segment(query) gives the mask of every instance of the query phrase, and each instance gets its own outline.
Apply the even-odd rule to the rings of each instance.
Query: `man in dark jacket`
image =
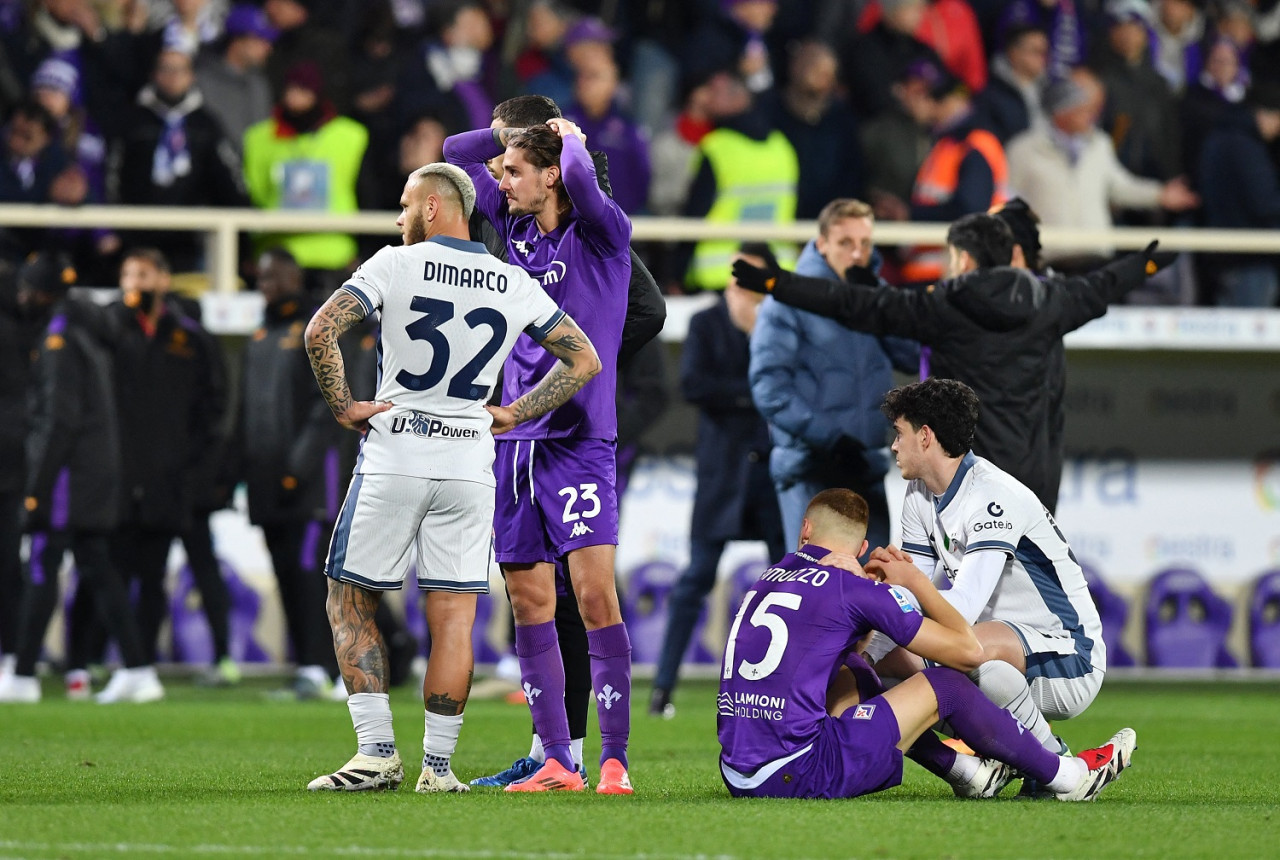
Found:
[[[114,362],[122,457],[121,496],[121,526],[112,543],[113,562],[127,581],[138,581],[138,618],[144,652],[154,661],[159,630],[167,610],[165,583],[170,545],[191,522],[193,499],[207,452],[220,448],[226,393],[220,382],[216,341],[168,297],[170,274],[167,259],[156,249],[140,248],[127,252],[121,268],[122,301],[108,308],[118,330]],[[91,640],[80,640],[77,646],[97,650]]]
[[[6,465],[0,471],[0,592],[6,596],[0,603],[0,653],[5,654],[0,666],[0,676],[12,671],[17,642],[21,597],[23,584],[21,550],[21,524],[25,483],[25,441],[28,433],[27,390],[31,372],[32,357],[47,319],[43,314],[35,314],[19,304],[15,266],[0,262],[0,413],[6,417],[0,424],[0,461]]]
[[[246,206],[249,202],[243,190],[238,154],[195,87],[191,56],[182,50],[162,50],[156,62],[152,82],[139,93],[132,117],[116,146],[115,197],[124,204],[160,206]],[[197,270],[203,251],[201,235],[165,231],[135,235],[134,242],[152,245],[163,251],[176,271]]]
[[[1007,225],[993,216],[978,213],[957,220],[947,233],[951,277],[928,290],[908,290],[866,285],[871,273],[851,269],[846,275],[857,283],[845,284],[759,268],[740,261],[734,265],[736,279],[746,288],[769,292],[778,301],[830,317],[855,330],[908,337],[932,347],[932,375],[964,381],[977,392],[983,405],[973,449],[1030,487],[1047,507],[1056,503],[1049,490],[1050,455],[1048,391],[1045,384],[1052,347],[1067,333],[1095,318],[1170,260],[1155,254],[1155,244],[1087,275],[1061,280],[1050,290],[1029,272],[1009,267],[1014,240]]]
[[[27,585],[23,597],[17,658],[13,673],[0,678],[0,702],[39,702],[41,690],[34,671],[45,633],[59,598],[58,576],[64,554],[70,549],[75,558],[82,594],[93,591],[100,621],[119,646],[124,664],[99,696],[100,703],[155,701],[165,693],[142,647],[125,588],[111,561],[107,534],[118,525],[118,486],[120,482],[119,429],[113,388],[110,322],[98,307],[65,298],[76,276],[67,258],[43,253],[30,260],[19,273],[20,300],[24,308],[48,321],[32,372],[29,407],[31,428],[26,447],[25,529],[32,535]]]
[[[343,487],[339,456],[341,428],[336,425],[313,376],[303,341],[303,332],[315,308],[303,291],[303,272],[289,252],[278,248],[265,251],[259,262],[258,288],[267,302],[263,324],[249,339],[244,352],[238,432],[239,472],[247,483],[250,521],[263,530],[279,590],[289,638],[298,668],[293,690],[303,699],[323,694],[336,670],[325,606],[326,590],[318,565],[323,561],[325,532],[336,520]]]
[[[719,562],[728,540],[765,540],[770,559],[786,551],[777,502],[769,472],[770,430],[753,403],[748,374],[751,335],[761,298],[731,282],[715,305],[692,316],[681,362],[681,390],[686,400],[698,407],[699,415],[695,454],[696,486],[690,534],[690,562],[671,593],[667,628],[655,677],[649,713],[654,716],[673,717],[672,694],[678,682],[679,670],[707,595],[715,585]],[[747,243],[738,256],[762,265],[770,251],[764,243]]]
[[[1230,109],[1205,141],[1200,159],[1200,189],[1204,199],[1206,226],[1217,228],[1273,229],[1280,226],[1280,171],[1268,151],[1280,137],[1280,84],[1268,81],[1256,84],[1250,91],[1244,105]],[[1274,256],[1234,254],[1214,258],[1218,281],[1217,304],[1246,307],[1274,307],[1280,292],[1280,281]]]

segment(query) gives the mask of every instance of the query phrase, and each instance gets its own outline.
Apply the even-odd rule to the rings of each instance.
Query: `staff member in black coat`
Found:
[[[0,414],[5,417],[0,423],[0,489],[0,594],[4,595],[0,605],[0,676],[12,671],[17,645],[20,606],[23,583],[21,552],[21,526],[25,479],[25,442],[28,430],[27,393],[33,355],[48,316],[18,305],[16,267],[0,262]]]
[[[1156,243],[1087,275],[1057,280],[1051,290],[1029,271],[1009,267],[1014,241],[1008,226],[996,217],[981,213],[959,218],[947,233],[951,277],[926,290],[904,290],[878,285],[870,272],[853,266],[845,275],[848,285],[737,261],[733,271],[742,287],[772,294],[776,300],[832,318],[851,328],[873,334],[906,336],[932,347],[931,375],[960,380],[974,389],[983,404],[972,449],[1021,481],[1048,507],[1056,506],[1056,485],[1052,479],[1049,392],[1045,380],[1052,375],[1053,348],[1065,334],[1106,313],[1107,306],[1143,284],[1147,276],[1172,260],[1172,255],[1155,254]]]
[[[681,362],[681,386],[685,399],[700,408],[695,457],[697,478],[690,541],[690,563],[671,593],[668,625],[656,673],[650,708],[651,715],[668,717],[674,714],[671,696],[677,682],[679,669],[706,597],[715,584],[720,559],[728,540],[765,540],[769,558],[780,558],[786,551],[780,514],[769,468],[769,429],[753,402],[749,383],[750,335],[762,297],[746,291],[731,279],[721,300],[692,317]],[[738,257],[762,266],[774,257],[764,243],[744,243]]]
[[[138,582],[137,616],[144,650],[150,661],[155,659],[158,633],[167,611],[165,584],[170,544],[191,525],[197,486],[206,475],[208,454],[221,448],[226,398],[218,344],[196,321],[185,315],[176,301],[168,296],[171,272],[165,255],[153,248],[137,248],[126,252],[121,269],[122,300],[107,308],[118,331],[114,352],[116,390],[121,432],[122,478],[120,483],[121,525],[112,543],[113,562],[126,580]],[[98,653],[100,641],[82,632],[80,609],[73,615],[72,650]]]
[[[319,570],[328,541],[326,532],[336,520],[344,486],[340,462],[341,428],[335,423],[312,374],[302,336],[315,308],[303,292],[303,272],[289,252],[276,248],[263,253],[259,263],[258,287],[266,302],[264,321],[245,346],[238,429],[239,473],[247,484],[250,521],[262,528],[271,558],[298,672],[293,689],[302,698],[316,697],[328,689],[329,680],[337,671],[325,606],[326,588]]]
[[[65,298],[76,276],[67,258],[43,253],[30,260],[19,273],[20,303],[49,320],[33,367],[29,402],[30,430],[26,447],[26,529],[31,535],[30,562],[21,613],[22,620],[15,671],[0,680],[0,702],[38,702],[42,693],[34,669],[58,596],[58,576],[64,554],[70,548],[79,572],[81,593],[93,591],[100,621],[120,647],[124,664],[97,699],[102,703],[155,701],[165,693],[143,649],[124,586],[111,561],[107,536],[118,524],[120,479],[119,430],[113,385],[110,322],[100,308]]]

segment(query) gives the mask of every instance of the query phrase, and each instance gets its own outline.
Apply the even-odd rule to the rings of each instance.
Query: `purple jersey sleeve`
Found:
[[[561,159],[561,176],[577,216],[588,229],[583,231],[584,239],[594,245],[602,256],[610,256],[628,251],[632,229],[631,224],[625,213],[599,186],[593,162],[584,144],[575,134],[564,138]]]
[[[900,645],[908,645],[917,634],[923,622],[923,616],[907,596],[894,587],[859,578],[854,578],[846,585],[845,596],[852,621],[856,630],[879,630]]]
[[[492,129],[479,129],[450,136],[444,141],[443,152],[446,162],[461,167],[471,179],[476,191],[476,205],[482,215],[502,233],[506,233],[508,214],[506,196],[499,188],[499,184],[488,171],[486,162],[506,151],[495,141]]]

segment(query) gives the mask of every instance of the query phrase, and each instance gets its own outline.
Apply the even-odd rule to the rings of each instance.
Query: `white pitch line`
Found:
[[[532,856],[557,860],[580,860],[581,854],[555,853],[535,853],[527,850],[511,851],[503,850],[405,849],[382,846],[315,847],[294,845],[257,846],[243,845],[205,844],[182,846],[153,843],[93,842],[48,843],[0,840],[0,850],[17,851],[85,853],[99,855],[105,854],[252,855],[278,856],[283,855],[329,855],[341,857],[377,856],[384,857],[423,858],[451,857],[478,860],[515,860]],[[736,860],[735,855],[717,854],[628,853],[594,854],[595,857],[623,857],[635,860]]]

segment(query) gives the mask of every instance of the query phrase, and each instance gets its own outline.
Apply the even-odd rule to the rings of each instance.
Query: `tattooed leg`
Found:
[[[430,592],[427,596],[426,616],[432,644],[432,648],[423,687],[424,704],[427,712],[449,716],[461,715],[465,708],[472,682],[474,659],[472,644],[472,631],[475,615],[477,598],[475,594],[440,592]]]
[[[326,607],[333,634],[337,662],[349,693],[388,693],[387,649],[375,622],[375,613],[382,594],[348,583],[330,580]]]

